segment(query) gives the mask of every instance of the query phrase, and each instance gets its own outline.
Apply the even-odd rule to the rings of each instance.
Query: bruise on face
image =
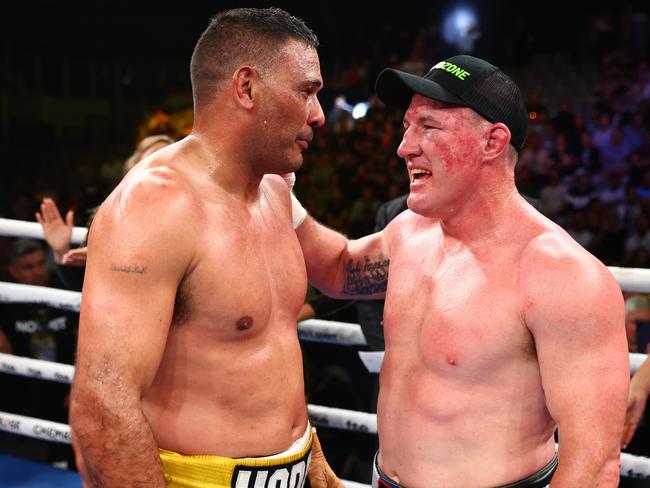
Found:
[[[425,154],[431,152],[442,162],[445,170],[452,171],[473,161],[476,148],[479,143],[477,130],[482,129],[480,117],[472,109],[457,106],[434,100],[415,94],[404,119],[405,127],[414,125],[419,135],[419,141]]]

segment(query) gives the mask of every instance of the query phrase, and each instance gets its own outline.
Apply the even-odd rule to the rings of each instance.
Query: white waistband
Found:
[[[252,458],[237,458],[240,459],[267,459],[282,458],[294,455],[299,453],[303,451],[307,446],[309,442],[311,434],[311,426],[308,420],[307,426],[303,435],[295,441],[292,444],[288,449],[280,453],[272,455],[260,457]]]

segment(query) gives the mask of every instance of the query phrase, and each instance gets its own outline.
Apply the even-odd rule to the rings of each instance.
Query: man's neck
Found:
[[[256,201],[259,197],[259,189],[261,181],[264,175],[255,173],[245,159],[244,155],[234,147],[223,140],[225,138],[216,138],[201,132],[195,133],[188,137],[194,138],[187,143],[194,147],[193,151],[196,156],[194,163],[201,172],[223,190],[234,197],[243,201]]]
[[[458,241],[469,247],[478,246],[499,240],[509,233],[505,230],[512,227],[513,213],[517,212],[521,205],[521,197],[515,187],[514,182],[510,185],[501,185],[497,187],[483,188],[475,192],[453,214],[441,219],[440,223],[444,239],[450,242]]]

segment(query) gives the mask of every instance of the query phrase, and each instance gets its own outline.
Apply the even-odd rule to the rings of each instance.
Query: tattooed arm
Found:
[[[197,234],[192,216],[191,194],[171,174],[153,174],[131,183],[122,183],[102,206],[92,225],[89,238],[89,256],[84,283],[75,377],[71,397],[71,424],[75,440],[76,455],[84,469],[86,484],[92,486],[132,486],[163,487],[164,483],[159,455],[153,432],[143,412],[141,400],[143,393],[153,381],[162,358],[172,317],[177,287],[191,264],[194,247],[190,236]]]
[[[327,295],[333,298],[353,298],[376,299],[384,297],[388,280],[389,254],[385,230],[356,240],[350,241],[343,235],[316,222],[312,217],[308,216],[296,230],[305,258],[310,283]]]

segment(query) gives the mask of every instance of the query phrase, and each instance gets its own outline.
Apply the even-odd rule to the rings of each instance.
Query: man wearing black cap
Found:
[[[619,444],[625,413],[629,374],[621,288],[605,266],[531,206],[516,190],[513,171],[527,132],[527,116],[520,91],[514,82],[494,65],[465,54],[437,63],[423,78],[387,68],[377,79],[377,95],[385,103],[405,110],[403,139],[397,152],[405,161],[411,181],[408,208],[380,232],[352,242],[306,217],[294,197],[294,210],[305,218],[297,230],[306,260],[311,283],[334,297],[385,298],[384,329],[386,348],[378,404],[379,453],[375,461],[375,486],[434,487],[544,487],[553,479],[553,487],[616,487],[619,479]],[[555,454],[555,431],[559,439],[559,454]]]

